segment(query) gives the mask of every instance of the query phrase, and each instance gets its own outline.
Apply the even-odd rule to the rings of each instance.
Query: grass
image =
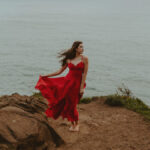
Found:
[[[92,98],[90,97],[84,97],[86,98],[81,98],[79,102],[79,104],[83,103],[87,104],[91,102],[92,100]]]
[[[35,93],[37,92],[33,92],[32,96],[37,97],[43,97],[41,93],[42,92],[39,92]]]
[[[117,92],[115,94],[106,96],[105,104],[107,104],[111,106],[115,106],[124,107],[131,110],[136,112],[139,113],[144,116],[145,120],[150,121],[150,107],[145,104],[141,99],[135,97],[129,89],[124,86],[123,88],[119,87]]]

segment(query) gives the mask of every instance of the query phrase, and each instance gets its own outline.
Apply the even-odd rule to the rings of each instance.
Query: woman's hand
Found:
[[[84,88],[80,88],[80,94],[84,94]]]

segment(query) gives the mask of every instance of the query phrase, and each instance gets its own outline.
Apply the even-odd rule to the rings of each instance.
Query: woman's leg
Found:
[[[79,120],[75,121],[75,125],[78,125],[78,121]]]
[[[75,125],[74,121],[71,122],[73,126]]]

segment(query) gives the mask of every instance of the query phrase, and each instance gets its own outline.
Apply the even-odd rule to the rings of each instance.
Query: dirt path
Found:
[[[72,132],[68,131],[70,124],[67,119],[63,120],[61,117],[56,120],[54,120],[51,118],[48,119],[51,125],[65,141],[67,145],[65,145],[55,149],[60,150],[150,150],[150,123],[145,122],[140,114],[123,108],[115,107],[111,107],[105,104],[102,99],[97,99],[88,104],[78,104],[79,119],[80,127],[80,132]]]

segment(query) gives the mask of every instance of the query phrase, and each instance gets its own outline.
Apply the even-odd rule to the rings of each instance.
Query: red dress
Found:
[[[84,70],[84,63],[85,62],[81,61],[76,65],[70,62],[68,65],[69,71],[66,76],[60,77],[54,77],[56,78],[48,77],[42,77],[40,74],[39,79],[35,87],[35,89],[39,89],[42,95],[42,96],[46,98],[48,102],[48,108],[45,112],[46,116],[51,118],[56,119],[60,116],[62,116],[63,120],[67,117],[68,121],[76,121],[79,119],[79,115],[77,109],[77,105],[82,97],[80,93],[80,86],[82,78],[82,74]],[[84,89],[86,86],[86,81],[84,84]]]

